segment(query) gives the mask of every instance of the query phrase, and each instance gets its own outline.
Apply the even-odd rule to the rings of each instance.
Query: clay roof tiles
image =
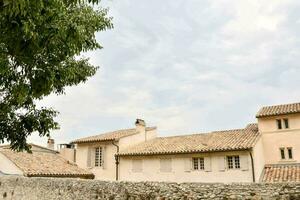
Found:
[[[24,174],[24,176],[33,177],[63,177],[90,178],[94,178],[94,175],[86,170],[80,168],[75,164],[66,160],[56,153],[43,152],[39,151],[32,151],[32,153],[22,152],[16,152],[9,149],[1,148],[0,153],[2,154],[15,164]]]
[[[119,153],[120,156],[139,155],[153,155],[166,154],[189,153],[206,152],[221,151],[240,150],[244,150],[252,148],[257,140],[259,134],[257,124],[249,124],[245,129],[241,129],[221,131],[217,131],[209,133],[196,134],[179,136],[167,137],[161,137],[150,140],[130,147],[124,150]]]
[[[262,107],[259,111],[256,116],[258,118],[271,116],[282,115],[287,114],[300,113],[300,103],[294,103],[292,104],[288,104],[278,105]]]
[[[266,165],[262,176],[262,182],[272,183],[279,182],[300,182],[300,164],[272,164],[274,165],[268,164],[270,165]]]
[[[71,142],[72,143],[74,144],[79,143],[99,142],[100,141],[108,141],[117,140],[123,137],[124,137],[136,134],[138,133],[136,129],[134,128],[130,129],[125,129],[109,132],[93,136],[91,136],[83,138],[78,139]],[[148,127],[147,126],[146,131],[150,131],[156,129],[156,127]]]

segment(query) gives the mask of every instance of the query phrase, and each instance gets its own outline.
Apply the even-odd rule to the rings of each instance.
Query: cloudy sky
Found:
[[[101,50],[87,53],[92,63],[101,67],[95,76],[85,84],[67,89],[64,96],[51,96],[43,101],[43,105],[51,106],[61,112],[57,119],[62,129],[51,133],[57,143],[67,142],[73,139],[112,130],[133,127],[135,118],[143,118],[148,125],[158,126],[158,135],[165,136],[225,129],[242,128],[248,123],[256,121],[255,114],[261,106],[265,105],[300,102],[300,0],[150,0],[102,0],[102,6],[110,8],[109,15],[113,17],[115,29],[97,34],[97,39],[105,47]],[[46,138],[40,138],[35,135],[29,140],[41,144],[46,144]]]

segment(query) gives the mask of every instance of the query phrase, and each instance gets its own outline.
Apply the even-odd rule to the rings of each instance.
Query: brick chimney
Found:
[[[53,138],[52,140],[49,136],[47,143],[47,148],[54,150],[54,145],[55,143]]]
[[[136,124],[136,129],[138,132],[142,132],[145,133],[146,129],[146,124],[144,120],[140,119],[136,119],[135,126]]]

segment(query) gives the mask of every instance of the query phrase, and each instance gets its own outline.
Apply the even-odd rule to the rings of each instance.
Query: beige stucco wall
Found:
[[[265,163],[268,164],[291,163],[300,163],[300,114],[292,114],[290,115],[285,115],[273,117],[261,118],[258,119],[259,129],[262,134],[262,139],[264,151]],[[293,160],[285,159],[287,160],[281,160],[280,153],[280,147],[293,147]],[[277,128],[276,119],[282,119],[287,117],[289,120],[289,129],[284,129],[278,130]]]
[[[75,158],[76,154],[75,153],[75,149],[67,148],[63,148],[59,150],[59,152],[60,156],[61,156],[67,160],[72,161],[70,162],[75,162]]]
[[[96,143],[77,144],[76,157],[76,162],[78,166],[82,168],[87,169],[92,172],[95,176],[95,179],[108,180],[115,180],[116,176],[115,159],[114,155],[115,155],[117,151],[115,146],[113,146],[111,142],[100,142]],[[104,162],[105,162],[103,167],[97,167],[91,166],[93,167],[88,167],[87,162],[88,164],[88,152],[89,148],[99,147],[100,146],[105,147],[104,155]]]
[[[19,175],[23,175],[23,173],[16,165],[0,152],[0,171],[1,171],[6,174]]]
[[[152,139],[156,137],[156,129],[149,131],[145,131],[145,129],[138,129],[139,133],[134,135],[132,135],[125,137],[119,139],[119,143],[118,143],[120,147],[120,151],[121,151],[129,147],[130,146],[146,141]]]
[[[182,182],[222,182],[226,183],[231,182],[252,182],[251,160],[248,152],[240,151],[242,152],[224,152],[205,154],[191,154],[187,155],[182,154],[165,156],[150,156],[142,157],[138,156],[132,157],[121,157],[120,162],[120,180],[127,181],[159,181]],[[240,169],[226,169],[220,172],[219,159],[230,155],[242,155],[246,156],[248,169],[244,170]],[[211,167],[210,171],[202,171],[186,170],[186,160],[191,160],[192,157],[210,157],[211,161]],[[172,158],[172,172],[160,172],[160,158]],[[143,168],[142,172],[132,172],[132,159],[138,159],[143,159]],[[223,162],[226,163],[224,159]]]
[[[77,144],[76,149],[76,162],[79,167],[90,170],[95,176],[95,179],[108,180],[116,180],[116,172],[115,155],[117,152],[117,147],[113,145],[111,141],[106,142],[88,143]],[[119,140],[116,144],[119,145],[120,151],[132,145],[137,144],[143,142],[148,139],[152,139],[156,137],[156,129],[149,131],[145,131],[144,127],[138,127],[139,134],[137,134],[121,138]],[[88,152],[89,148],[94,148],[99,146],[105,147],[104,156],[105,167],[87,167]]]
[[[260,137],[253,148],[252,154],[253,156],[254,169],[255,177],[255,182],[260,182],[260,180],[264,167],[265,163],[264,152],[263,154],[264,149],[263,146],[262,137]]]

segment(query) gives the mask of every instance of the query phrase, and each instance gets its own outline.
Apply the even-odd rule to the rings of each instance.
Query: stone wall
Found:
[[[141,182],[137,183],[131,182],[108,182],[93,180],[61,179],[49,178],[28,178],[12,176],[2,176],[0,179],[0,199],[15,200],[41,200],[45,199],[50,200],[67,200],[80,199],[84,200],[95,199],[127,199],[131,200],[140,199],[154,199],[158,200],[177,199],[300,199],[300,183],[280,184],[212,184],[190,183],[177,184],[175,183]]]

